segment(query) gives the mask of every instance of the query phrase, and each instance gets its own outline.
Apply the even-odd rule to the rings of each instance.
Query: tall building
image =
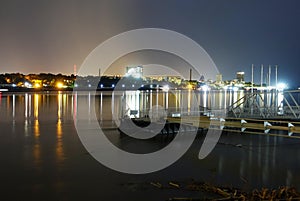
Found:
[[[137,78],[142,78],[143,76],[143,66],[128,67],[127,65],[126,70],[126,76],[131,76]]]
[[[236,78],[238,81],[239,82],[244,82],[245,80],[245,73],[243,72],[237,72],[236,74]]]
[[[224,81],[222,79],[222,74],[217,74],[216,77],[216,83],[220,84]]]

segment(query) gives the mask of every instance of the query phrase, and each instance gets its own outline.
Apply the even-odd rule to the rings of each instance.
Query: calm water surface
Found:
[[[132,148],[137,152],[151,151],[165,146],[166,142],[158,138],[150,141],[140,142],[134,141],[129,138],[120,138],[117,130],[111,128],[115,126],[112,120],[111,110],[116,111],[120,115],[124,114],[122,107],[121,95],[112,98],[111,93],[107,92],[98,94],[95,101],[95,107],[91,104],[89,94],[77,95],[65,92],[54,92],[52,93],[30,93],[0,94],[0,172],[1,176],[0,199],[5,200],[139,200],[165,200],[171,197],[188,196],[192,193],[173,190],[160,190],[148,185],[151,181],[159,181],[163,183],[170,181],[186,181],[192,179],[209,182],[213,184],[231,186],[248,190],[261,187],[276,188],[283,185],[294,186],[300,191],[300,140],[264,135],[254,135],[234,133],[224,133],[215,149],[206,159],[199,160],[197,156],[205,135],[199,136],[186,154],[178,161],[171,166],[158,172],[145,175],[129,175],[116,172],[105,167],[92,158],[87,152],[81,143],[77,135],[73,120],[78,111],[78,105],[84,106],[86,110],[93,112],[94,108],[98,113],[98,117],[102,125],[107,128],[106,134],[112,142],[126,148]],[[145,93],[143,101],[132,98],[132,94],[127,94],[128,100],[135,101],[134,106],[147,108],[150,103],[150,96]],[[152,104],[158,101],[165,107],[176,108],[176,101],[172,103],[172,96],[167,102],[159,96],[151,95]],[[202,196],[194,193],[190,196]],[[243,147],[235,146],[240,143]]]

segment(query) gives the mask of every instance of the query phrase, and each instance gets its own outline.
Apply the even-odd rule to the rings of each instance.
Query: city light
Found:
[[[38,83],[35,83],[34,86],[34,88],[40,88],[42,86]]]
[[[151,88],[160,89],[164,91],[167,91],[171,89],[176,89],[199,90],[201,91],[218,90],[222,89],[232,91],[245,90],[249,90],[253,89],[258,90],[284,90],[288,87],[286,83],[280,83],[277,85],[272,85],[269,83],[265,83],[261,82],[260,85],[244,81],[245,72],[237,72],[237,79],[222,81],[222,74],[218,74],[216,82],[211,79],[207,80],[196,80],[190,81],[171,76],[157,76],[143,77],[143,72],[142,67],[127,67],[126,79],[136,82],[120,85],[124,89],[135,88],[137,85],[144,89],[146,83]],[[54,88],[58,89],[67,88],[77,88],[79,85],[87,88],[91,88],[94,86],[96,77],[90,76],[82,77],[75,83],[76,78],[68,76],[62,75],[63,77],[57,77],[53,74],[51,74],[46,77],[42,77],[38,75],[21,75],[25,78],[23,82],[15,81],[18,77],[12,74],[13,75],[3,75],[3,83],[0,84],[0,87],[5,88],[12,87],[19,87],[11,90],[17,90],[18,88],[33,88],[43,90],[46,88]],[[106,88],[115,88],[117,82],[123,76],[110,75],[112,76],[104,76],[98,84],[97,88],[101,89]],[[154,80],[165,83],[162,85],[151,84]],[[134,80],[140,76],[141,79],[138,83]],[[53,80],[58,80],[55,82],[51,81]]]
[[[278,90],[283,90],[287,88],[287,84],[285,83],[278,83],[276,87]]]
[[[189,89],[193,89],[193,86],[190,84],[188,84],[187,87]]]
[[[238,91],[239,89],[239,88],[235,86],[231,89],[233,89],[233,91]]]
[[[169,89],[169,85],[164,85],[162,88],[163,91],[169,91],[170,87]]]
[[[58,82],[56,85],[57,88],[63,88],[64,86],[62,82]]]
[[[206,91],[210,90],[208,89],[210,88],[206,85],[202,85],[204,86],[201,86],[201,90]]]
[[[30,88],[33,86],[28,82],[25,82],[24,85],[25,87]]]

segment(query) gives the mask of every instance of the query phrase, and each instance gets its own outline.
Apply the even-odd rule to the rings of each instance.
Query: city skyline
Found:
[[[278,66],[275,66],[273,73],[270,64],[266,70],[262,64],[260,71],[260,82],[255,82],[254,77],[249,80],[246,79],[247,75],[244,71],[237,71],[235,75],[232,75],[230,79],[223,79],[223,74],[220,73],[215,75],[215,79],[207,78],[203,75],[198,78],[193,77],[193,70],[189,68],[189,78],[185,78],[175,71],[168,71],[167,67],[159,65],[158,66],[152,65],[146,65],[147,67],[143,65],[132,65],[124,67],[125,73],[119,74],[107,74],[105,73],[100,75],[101,72],[99,68],[99,75],[92,74],[90,75],[76,75],[76,65],[74,65],[74,73],[70,75],[60,74],[62,73],[57,74],[42,72],[35,74],[10,73],[0,74],[0,87],[19,87],[40,89],[44,87],[55,87],[59,89],[64,88],[73,88],[79,86],[74,85],[77,81],[82,83],[83,78],[85,81],[85,85],[90,87],[90,80],[95,85],[103,85],[102,81],[108,78],[110,81],[109,87],[114,88],[119,82],[123,78],[129,81],[148,81],[152,82],[152,80],[163,81],[161,84],[166,86],[170,79],[179,83],[184,82],[188,90],[193,85],[199,85],[193,89],[201,89],[202,84],[217,89],[234,89],[231,87],[237,87],[241,89],[257,88],[262,89],[293,89],[289,84],[281,81],[278,77]],[[165,68],[165,73],[157,74],[151,74],[149,70],[145,70],[150,67],[153,68],[161,69]],[[139,84],[144,88],[144,84],[148,84],[148,82]],[[253,75],[254,73],[254,65],[253,67]],[[99,81],[99,76],[101,80]]]

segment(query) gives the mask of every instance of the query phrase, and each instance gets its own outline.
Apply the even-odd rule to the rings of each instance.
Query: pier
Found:
[[[236,118],[232,118],[220,119],[216,118],[202,117],[191,116],[188,118],[181,119],[183,118],[168,117],[163,127],[158,134],[167,135],[174,135],[180,132],[191,131],[201,131],[201,133],[206,130],[210,129],[215,130],[219,130],[223,132],[227,132],[243,134],[254,134],[274,136],[278,136],[292,138],[300,138],[300,122],[294,121],[288,121],[284,120],[280,121],[276,120],[245,119]],[[150,119],[131,119],[137,126],[146,128],[150,123]],[[128,128],[129,133],[131,128]]]
[[[266,90],[264,91],[244,92],[244,96],[233,102],[226,108],[221,108],[203,107],[199,106],[199,110],[185,111],[180,111],[174,112],[174,108],[163,109],[164,111],[159,111],[154,114],[150,114],[150,112],[156,112],[153,110],[145,109],[141,111],[134,110],[129,112],[133,116],[132,120],[137,126],[146,128],[152,121],[154,116],[157,120],[160,118],[164,118],[165,124],[162,130],[161,128],[160,134],[176,134],[180,131],[187,131],[191,130],[196,131],[201,131],[211,129],[221,130],[224,132],[228,132],[244,134],[260,134],[274,136],[279,136],[293,138],[300,138],[300,90],[288,91]],[[207,96],[205,102],[212,101],[211,97]],[[136,118],[135,114],[144,114]],[[163,117],[163,112],[165,112],[165,116]],[[214,104],[207,104],[211,106]]]

